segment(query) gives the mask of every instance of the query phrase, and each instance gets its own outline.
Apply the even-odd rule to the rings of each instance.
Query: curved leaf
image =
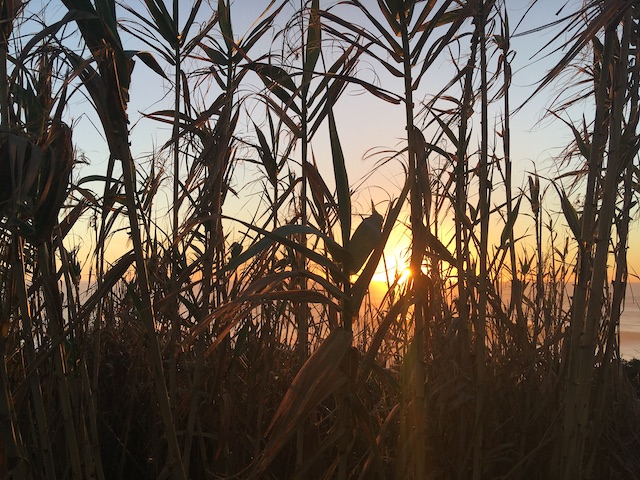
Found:
[[[342,243],[345,248],[349,249],[349,241],[351,233],[351,196],[343,153],[335,123],[335,119],[331,108],[328,114],[330,139],[338,203],[338,207],[342,236]]]

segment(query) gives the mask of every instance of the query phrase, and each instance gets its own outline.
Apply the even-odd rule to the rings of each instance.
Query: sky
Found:
[[[372,200],[383,211],[387,202],[398,194],[402,186],[404,173],[398,160],[379,165],[382,156],[379,152],[403,146],[405,136],[403,107],[383,102],[357,88],[350,88],[336,107],[336,121],[345,155],[350,182],[354,189],[353,208],[361,215],[369,214]],[[545,110],[553,106],[552,98],[563,93],[567,78],[553,84],[526,104],[511,120],[514,188],[526,189],[528,175],[536,172],[544,178],[554,179],[559,176],[557,156],[573,136],[563,123],[545,118]],[[581,2],[572,1],[557,16],[558,4],[555,0],[541,0],[532,5],[530,0],[508,0],[509,16],[512,33],[517,36],[511,41],[513,77],[510,93],[512,106],[519,106],[533,93],[539,81],[561,56],[561,51],[541,50],[544,45],[560,32],[561,26],[526,35],[518,35],[558,19]],[[130,112],[131,124],[131,146],[135,157],[141,159],[165,142],[171,133],[169,127],[144,118],[141,114],[170,107],[172,103],[171,87],[139,61],[132,75]],[[76,177],[104,173],[108,157],[105,144],[88,105],[80,95],[76,95],[72,119],[76,127],[74,141],[91,163],[76,170]],[[224,212],[233,217],[253,207],[250,192],[259,190],[258,173],[252,165],[244,164],[237,168],[234,180],[235,188],[244,193],[240,198],[229,198]],[[232,22],[235,34],[239,36],[248,30],[269,1],[265,0],[235,0],[232,4]],[[440,86],[449,79],[452,71],[452,62],[445,55],[425,77],[418,92],[418,102],[437,92]],[[313,154],[327,183],[332,184],[333,171],[326,127],[320,130],[312,145]],[[378,77],[383,87],[393,91],[401,91],[401,84],[381,70],[373,61],[363,58],[359,68],[360,75],[370,79]],[[28,8],[34,11],[46,4],[46,20],[50,23],[60,18],[65,9],[53,3],[30,2]],[[408,235],[399,228],[389,243],[396,256],[408,247]],[[555,217],[560,225],[564,223],[555,191],[547,190],[547,208]],[[585,107],[571,110],[564,116],[567,120],[580,121],[583,114],[590,120],[590,110]],[[284,25],[299,2],[291,2],[276,22],[276,30]],[[640,272],[640,253],[632,247],[630,253],[631,272]],[[147,49],[136,40],[123,35],[126,49]],[[516,223],[516,231],[526,236],[531,234],[530,221]],[[640,245],[640,231],[637,222],[632,227],[631,245]],[[180,2],[180,17],[184,20],[192,2]],[[498,126],[500,122],[501,108],[494,108],[490,121]],[[212,2],[211,6],[203,5],[203,16],[209,15],[218,2]],[[454,227],[445,217],[442,221],[443,232]],[[528,10],[526,19],[518,26],[519,21]],[[241,120],[241,126],[248,126],[250,122]],[[354,228],[359,224],[356,216],[353,221]],[[139,11],[144,11],[144,6],[138,2]],[[350,12],[340,9],[348,18]],[[560,40],[566,39],[566,34],[560,34]],[[476,117],[474,129],[480,124]],[[551,185],[543,180],[543,187]],[[267,50],[272,46],[265,44]]]

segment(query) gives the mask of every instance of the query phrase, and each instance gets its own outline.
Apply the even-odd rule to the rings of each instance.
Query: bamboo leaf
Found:
[[[324,10],[320,12],[322,16],[354,33],[357,37],[365,38],[373,44],[381,48],[397,62],[401,64],[402,58],[402,49],[396,40],[382,26],[379,22],[368,13],[365,7],[358,3],[355,4],[371,19],[373,18],[372,23],[380,29],[382,34],[389,43],[389,46],[366,30],[357,26],[350,22]],[[354,40],[345,35],[341,35],[337,30],[325,27],[328,30],[342,38],[349,43],[353,44]]]
[[[520,206],[522,198],[522,196],[520,196],[515,206],[508,217],[504,228],[501,235],[501,242],[500,247],[504,249],[511,236],[515,222],[518,216]]]
[[[254,71],[259,75],[267,87],[271,89],[271,84],[277,84],[287,89],[292,92],[295,92],[297,88],[291,76],[282,68],[278,66],[266,63],[252,62],[245,65],[245,67]],[[265,81],[265,78],[272,81],[270,82]]]
[[[436,255],[437,259],[445,261],[452,265],[456,265],[456,259],[446,246],[434,235],[430,231],[426,230],[426,237],[427,243],[430,248]]]
[[[445,12],[433,19],[429,21],[423,23],[417,26],[415,30],[417,32],[427,32],[429,35],[435,28],[452,23],[459,19],[460,15],[464,10],[464,7],[453,10]]]
[[[100,284],[98,289],[84,302],[82,308],[78,314],[77,321],[83,321],[88,318],[100,301],[103,301],[107,294],[123,277],[135,260],[134,252],[130,251],[119,258],[105,275]]]
[[[582,135],[572,123],[559,116],[556,112],[549,112],[554,116],[561,121],[570,128],[573,134],[580,153],[586,160],[590,159],[591,146],[590,146],[588,133],[586,131],[586,127],[585,129],[584,138]],[[584,115],[583,117],[583,125],[585,125]]]
[[[326,231],[326,227],[329,222],[330,212],[333,211],[338,215],[338,208],[335,199],[318,170],[315,158],[312,151],[313,163],[307,163],[306,167],[307,171],[307,178],[313,199],[318,212],[317,219],[319,226],[322,231]],[[328,247],[331,254],[334,259],[340,258],[339,262],[344,263],[344,255],[340,256],[342,249],[337,254]]]
[[[228,52],[233,52],[235,48],[235,44],[234,40],[232,27],[230,13],[230,7],[225,0],[218,0],[218,11],[217,11],[220,28],[226,45],[228,49]]]
[[[420,13],[416,21],[413,29],[411,33],[411,36],[415,35],[417,32],[425,29],[425,25],[427,18],[432,11],[436,3],[436,0],[429,0]]]
[[[412,304],[412,300],[408,294],[403,294],[388,310],[380,322],[371,341],[367,351],[361,363],[361,367],[358,373],[357,384],[360,387],[367,378],[369,373],[375,362],[375,359],[379,352],[380,347],[385,337],[392,325],[400,314],[408,308]]]
[[[282,106],[278,104],[270,97],[265,95],[263,97],[269,106],[278,116],[283,123],[287,125],[290,130],[297,138],[301,138],[302,134],[301,130],[298,124],[287,114],[286,110]],[[297,109],[293,103],[293,100],[291,99],[292,105]]]
[[[296,114],[301,115],[301,111],[296,104],[293,96],[286,92],[281,85],[291,89],[289,91],[296,91],[295,85],[291,79],[285,71],[279,67],[271,66],[267,64],[261,64],[249,63],[246,67],[256,72],[267,88],[272,93],[285,104],[286,108],[293,110]]]
[[[434,29],[439,26],[447,23],[451,23],[446,33],[437,39],[424,56],[423,65],[413,84],[413,88],[415,89],[424,75],[443,50],[449,46],[451,41],[457,34],[464,22],[472,12],[472,2],[467,2],[462,8],[456,9],[450,12],[445,12],[445,9],[452,3],[449,1],[444,3],[432,20],[422,33],[411,53],[413,64],[416,64],[422,55],[422,50]]]
[[[537,217],[540,209],[540,185],[538,176],[536,174],[535,178],[531,176],[528,177],[529,188],[530,196],[530,200],[532,211]]]
[[[267,430],[267,434],[270,438],[257,463],[256,472],[256,478],[260,477],[267,467],[274,459],[300,424],[317,406],[323,399],[332,394],[348,382],[348,378],[340,368],[342,360],[349,351],[352,340],[351,334],[342,329],[336,329],[326,338],[304,364],[292,382],[276,411],[270,425]]]
[[[562,210],[566,220],[575,238],[579,243],[582,239],[581,228],[581,221],[577,212],[573,205],[568,198],[564,190],[559,189],[554,183],[554,186],[560,197]]]
[[[179,38],[180,45],[183,45],[188,37],[189,31],[193,25],[195,21],[196,16],[199,10],[203,0],[196,0],[192,6],[190,10],[189,16],[183,28]]]
[[[400,11],[401,6],[397,0],[378,0],[378,6],[395,35],[400,36],[401,32],[397,17]]]
[[[399,43],[377,19],[370,11],[370,7],[364,5],[358,0],[352,0],[355,5],[359,7],[371,23],[375,26],[378,31],[384,38],[387,42],[385,47],[393,57],[396,62],[401,63],[403,53],[402,48]],[[381,41],[379,44],[384,45]]]
[[[78,186],[91,182],[109,182],[112,184],[123,184],[119,179],[112,178],[102,175],[89,175],[80,179],[77,183]]]
[[[148,67],[156,73],[166,79],[168,79],[164,71],[158,63],[152,53],[146,51],[126,50],[125,53],[129,59],[133,59],[133,57],[137,57]]]
[[[444,122],[440,116],[436,114],[434,117],[446,135],[452,143],[457,149],[461,149],[459,143],[457,136],[453,132],[447,123]]]
[[[277,186],[277,164],[275,159],[272,154],[271,149],[264,134],[254,122],[254,128],[260,144],[259,157],[267,173],[268,178],[273,187]]]
[[[288,238],[288,236],[298,234],[315,235],[322,239],[326,244],[330,244],[334,247],[340,248],[340,246],[332,239],[322,232],[308,225],[286,225],[278,228],[270,232],[249,223],[236,219],[231,219],[260,234],[264,237],[236,257],[232,259],[221,269],[220,274],[238,267],[272,245],[278,243],[291,248],[304,255],[309,259],[326,268],[339,278],[344,278],[342,271],[336,264],[326,257]]]
[[[288,2],[288,0],[283,0],[281,4],[268,16],[261,21],[253,29],[241,43],[241,47],[244,53],[248,53],[253,46],[272,26],[273,19],[276,17]],[[264,10],[262,16],[277,2],[272,0]]]
[[[377,246],[381,238],[383,222],[383,218],[374,208],[372,215],[363,220],[357,228],[350,240],[348,246],[348,250],[351,255],[351,261],[348,267],[349,273],[353,274],[358,272],[362,267],[365,261]]]
[[[163,0],[144,0],[147,7],[153,19],[155,29],[170,46],[174,49],[178,48],[179,44],[179,38],[177,26],[175,21],[169,13],[165,5]]]
[[[352,289],[352,307],[353,311],[358,311],[373,276],[380,261],[385,246],[397,219],[409,193],[411,183],[408,178],[399,197],[389,211],[380,237],[378,243],[357,280],[355,282]]]
[[[199,45],[204,51],[212,62],[217,65],[224,66],[228,64],[230,60],[227,55],[214,48],[204,44]]]
[[[312,0],[309,15],[309,19],[307,28],[306,53],[303,68],[303,84],[307,85],[310,81],[315,67],[320,55],[321,49],[321,35],[322,31],[321,26],[321,18],[319,14],[319,0]]]
[[[589,23],[586,26],[583,31],[576,34],[564,45],[569,46],[569,42],[573,42],[566,52],[562,59],[551,69],[539,84],[535,91],[516,109],[516,113],[535,96],[547,86],[562,73],[589,43],[616,17],[620,14],[620,4],[617,2],[608,2],[599,9],[597,14],[587,19]],[[566,35],[566,30],[562,29],[554,38],[547,43],[547,46],[562,36]],[[581,14],[580,19],[584,18]]]
[[[335,123],[335,119],[331,108],[328,115],[330,140],[336,186],[339,216],[340,220],[342,236],[342,244],[345,248],[349,249],[349,241],[351,234],[351,197],[345,162],[343,153]]]

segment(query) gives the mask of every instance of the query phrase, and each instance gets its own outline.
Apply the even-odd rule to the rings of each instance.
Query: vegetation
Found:
[[[113,0],[64,0],[48,16],[27,16],[23,2],[2,0],[0,50],[0,477],[21,479],[92,478],[236,478],[559,479],[640,478],[640,410],[636,362],[621,362],[618,336],[626,289],[630,223],[637,210],[640,4],[627,0],[591,1],[565,17],[567,43],[559,35],[547,48],[564,48],[560,62],[540,80],[536,94],[569,71],[571,96],[549,112],[574,138],[558,157],[555,179],[531,173],[519,189],[511,155],[511,37],[507,2],[486,0],[272,1],[242,36],[234,29],[236,9],[228,0],[168,8],[162,0],[120,5]],[[381,153],[378,165],[396,162],[404,168],[404,185],[358,212],[338,112],[352,89],[362,90],[375,102],[394,104],[403,111],[407,137],[396,151]],[[128,111],[135,62],[171,89],[171,104],[143,114],[172,136],[148,158],[134,156]],[[97,162],[73,149],[73,121],[81,98],[90,104],[109,153],[105,171],[80,177],[79,164]],[[372,281],[395,227],[410,231],[409,278],[390,272],[383,299],[375,299]],[[235,173],[250,166],[261,169],[254,216],[230,218],[226,207],[235,196],[245,200]],[[454,73],[437,92],[428,79],[446,57]],[[313,150],[327,136],[333,175],[318,167]],[[585,107],[582,122],[573,123],[567,113],[575,104]],[[382,81],[372,82],[362,64],[371,65]],[[128,252],[114,249],[126,231]]]

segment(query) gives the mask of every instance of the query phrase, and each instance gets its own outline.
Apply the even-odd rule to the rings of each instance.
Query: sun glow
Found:
[[[408,260],[405,256],[406,251],[396,250],[390,255],[386,256],[381,260],[377,270],[373,276],[372,281],[388,285],[396,284],[399,285],[403,284],[408,280],[411,275],[411,270],[408,264]]]

